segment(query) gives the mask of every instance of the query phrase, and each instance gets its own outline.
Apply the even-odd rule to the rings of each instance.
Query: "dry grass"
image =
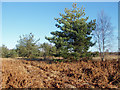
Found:
[[[70,62],[62,63],[64,62],[58,63],[53,63],[49,64],[48,62],[40,61],[32,61],[13,59],[2,59],[2,88],[120,88],[120,74],[119,69],[120,67],[118,61],[111,61],[113,60],[107,61],[102,62],[100,61],[88,61]]]
[[[106,55],[105,58],[105,60],[118,60],[118,55]],[[100,60],[102,59],[98,56],[99,57],[93,57],[93,60]]]

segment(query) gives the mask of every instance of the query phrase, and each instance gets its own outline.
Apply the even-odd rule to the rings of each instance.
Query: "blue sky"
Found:
[[[68,0],[0,0],[3,2],[68,2]],[[76,2],[74,1],[79,2],[118,2],[120,0],[69,0],[69,2]]]
[[[32,32],[35,36],[36,39],[40,38],[40,43],[47,42],[49,41],[45,40],[45,36],[51,36],[50,33],[52,31],[56,31],[57,29],[55,26],[56,20],[55,22],[54,17],[58,18],[59,16],[60,18],[59,13],[64,13],[64,9],[67,8],[72,8],[72,2],[17,2],[5,2],[3,3],[2,4],[2,43],[6,45],[6,46],[11,49],[16,47],[14,46],[16,45],[18,40],[19,40],[19,36],[24,34],[28,34]],[[97,15],[102,9],[110,18],[111,16],[111,22],[114,27],[114,34],[116,38],[112,41],[115,43],[112,49],[115,51],[117,50],[118,46],[117,42],[118,28],[118,3],[116,2],[110,2],[112,3],[106,2],[99,3],[87,2],[80,2],[76,5],[81,8],[82,4],[84,8],[85,7],[86,16],[89,16],[89,20],[98,18],[97,17]]]

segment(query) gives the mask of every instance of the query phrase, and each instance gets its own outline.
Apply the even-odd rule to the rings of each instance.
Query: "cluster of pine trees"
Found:
[[[88,52],[89,48],[95,45],[95,42],[91,42],[93,41],[91,40],[93,36],[92,32],[95,30],[96,26],[96,20],[87,21],[89,17],[85,17],[85,10],[82,6],[82,8],[77,8],[76,4],[73,4],[73,8],[69,10],[70,9],[65,8],[65,14],[61,14],[60,12],[60,18],[55,18],[55,19],[57,22],[56,27],[59,28],[59,31],[52,32],[50,33],[54,36],[50,37],[45,37],[49,42],[54,44],[54,46],[50,44],[46,43],[40,44],[38,43],[40,39],[35,40],[34,37],[35,36],[31,33],[28,35],[26,35],[20,36],[20,41],[19,39],[17,46],[16,44],[16,49],[9,50],[6,46],[3,45],[1,48],[2,48],[2,52],[1,53],[2,57],[14,57],[18,56],[21,57],[34,58],[42,56],[43,57],[49,56],[53,56],[62,57],[66,59],[71,57],[72,58],[75,60],[79,60],[79,58],[85,57],[89,57],[94,54],[90,53],[92,52]]]
[[[39,41],[41,39],[35,40],[35,39],[33,34],[31,33],[27,35],[20,36],[20,38],[18,42],[18,44],[17,44],[15,49],[9,49],[4,45],[2,45],[0,52],[2,57],[5,58],[7,58],[12,57],[10,58],[19,57],[34,58],[41,57],[45,57],[46,59],[46,56],[52,56],[52,54],[56,52],[56,50],[55,46],[52,45],[47,43],[40,44]]]

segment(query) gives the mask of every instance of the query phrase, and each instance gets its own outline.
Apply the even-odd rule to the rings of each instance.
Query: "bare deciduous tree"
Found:
[[[101,11],[98,15],[96,26],[96,30],[94,31],[94,35],[96,42],[97,40],[96,45],[99,51],[102,62],[104,60],[105,52],[106,50],[110,50],[111,46],[111,40],[113,39],[111,39],[113,35],[112,32],[113,30],[112,25],[110,21],[110,17],[107,16],[104,12],[105,11]]]

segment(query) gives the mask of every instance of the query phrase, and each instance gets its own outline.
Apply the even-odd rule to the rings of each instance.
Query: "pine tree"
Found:
[[[1,51],[0,49],[0,53],[2,57],[3,58],[8,58],[9,53],[9,49],[6,47],[8,46],[2,45],[2,47],[0,47]]]
[[[38,56],[39,52],[39,46],[37,44],[40,39],[36,40],[34,40],[34,36],[31,32],[29,35],[24,35],[22,36],[24,37],[20,36],[20,41],[19,39],[17,46],[16,44],[18,54],[20,55],[18,56],[30,58],[34,58]]]
[[[56,18],[54,19],[58,22],[57,23],[55,26],[61,30],[53,32],[50,33],[54,36],[52,37],[44,37],[52,43],[54,43],[58,51],[58,55],[63,57],[66,58],[71,57],[71,56],[75,58],[73,59],[79,59],[80,57],[84,57],[88,56],[88,52],[87,54],[89,48],[93,46],[96,43],[91,42],[92,36],[92,30],[95,30],[95,20],[90,20],[92,21],[88,22],[87,23],[88,17],[85,17],[85,12],[83,6],[81,9],[77,8],[76,4],[73,4],[73,8],[69,10],[70,9],[65,8],[65,14],[62,14],[60,13],[61,18]]]
[[[50,44],[48,43],[44,43],[40,45],[40,49],[41,49],[43,53],[44,58],[45,60],[47,56],[54,56],[52,55],[56,52],[56,48]]]

